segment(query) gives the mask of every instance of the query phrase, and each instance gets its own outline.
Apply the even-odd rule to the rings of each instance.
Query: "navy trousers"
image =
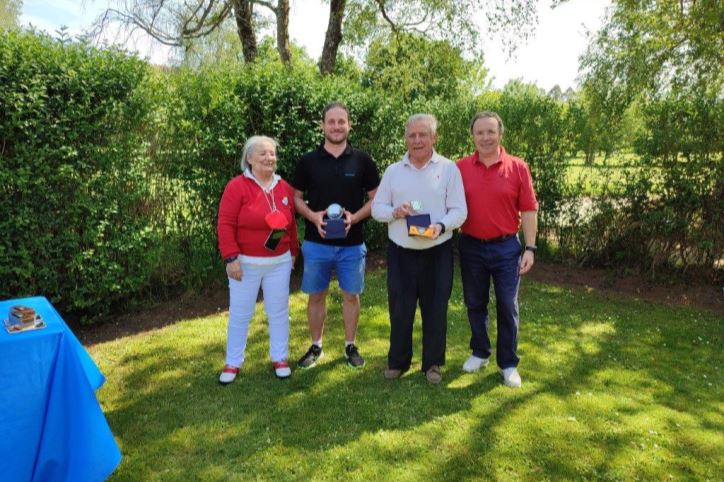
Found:
[[[496,360],[499,367],[503,369],[518,366],[519,359],[516,353],[519,327],[518,292],[520,279],[519,270],[521,255],[521,244],[516,236],[497,242],[485,243],[476,238],[461,234],[459,248],[464,299],[472,334],[470,344],[473,355],[482,358],[488,358],[491,354],[491,343],[488,333],[489,316],[488,309],[491,278],[494,286],[496,300],[497,328]]]
[[[409,369],[413,353],[412,343],[414,318],[418,302],[420,307],[422,322],[422,371],[426,371],[433,365],[443,366],[445,362],[447,319],[447,310],[452,289],[453,269],[452,239],[428,249],[418,250],[402,248],[390,240],[387,252],[387,277],[388,299],[391,329],[390,334],[390,348],[388,354],[388,368],[405,370]]]

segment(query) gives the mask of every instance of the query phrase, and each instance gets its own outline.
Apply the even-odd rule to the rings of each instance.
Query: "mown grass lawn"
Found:
[[[431,387],[417,370],[396,381],[383,380],[388,332],[384,271],[368,275],[358,342],[369,364],[358,372],[347,367],[342,356],[343,336],[339,292],[333,292],[325,340],[325,357],[317,367],[307,371],[295,370],[290,380],[275,380],[268,359],[268,337],[260,303],[251,331],[246,363],[236,383],[224,388],[216,382],[224,357],[226,313],[185,321],[157,330],[96,345],[88,349],[109,380],[97,394],[125,457],[111,480],[382,480],[405,481],[438,480],[722,480],[724,473],[724,400],[722,388],[722,318],[714,314],[524,281],[521,296],[521,358],[522,390],[504,388],[493,365],[476,374],[466,374],[459,368],[468,354],[468,328],[458,281],[452,296],[449,313],[448,358],[442,385]],[[292,296],[292,359],[300,357],[308,346],[304,294],[297,292]],[[417,325],[415,362],[419,370],[420,339]]]

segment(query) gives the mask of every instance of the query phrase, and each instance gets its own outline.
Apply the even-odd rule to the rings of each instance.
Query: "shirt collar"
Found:
[[[243,173],[244,177],[248,178],[254,181],[262,190],[266,192],[270,192],[274,189],[277,184],[282,178],[278,175],[273,173],[272,181],[271,185],[267,188],[264,187],[251,172],[251,169],[247,168]]]
[[[499,153],[498,160],[492,164],[491,165],[491,166],[496,164],[499,162],[503,163],[505,162],[507,158],[507,154],[503,146],[501,144],[499,147]],[[481,160],[480,162],[479,154],[477,150],[475,150],[474,155],[474,163],[483,164]]]
[[[320,152],[334,158],[334,157],[330,152],[326,150],[324,146],[325,142],[323,140],[319,145],[318,149]],[[340,156],[340,157],[351,154],[353,149],[348,140],[345,149]]]
[[[432,157],[420,170],[424,169],[431,163],[437,163],[443,158],[433,149]],[[409,150],[403,157],[402,162],[403,164],[412,168],[419,169],[411,163],[409,156]]]

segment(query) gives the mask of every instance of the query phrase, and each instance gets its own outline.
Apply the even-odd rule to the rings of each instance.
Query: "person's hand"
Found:
[[[326,209],[322,211],[318,211],[312,213],[310,221],[315,225],[321,238],[325,238],[326,234],[325,225],[326,227],[326,222],[324,221],[324,217],[326,213]]]
[[[347,235],[352,225],[355,224],[354,217],[354,215],[349,211],[345,209],[344,212],[345,234],[345,236]]]
[[[523,275],[530,271],[534,263],[534,252],[527,250],[525,250],[522,258],[519,270],[519,275]]]
[[[405,202],[393,210],[393,216],[396,220],[413,214],[413,211],[410,202]]]
[[[241,267],[241,263],[239,259],[236,260],[230,263],[226,264],[226,272],[228,277],[237,281],[241,281],[243,274]]]
[[[440,224],[434,223],[436,224],[432,224],[426,229],[432,229],[432,234],[431,239],[435,240],[439,237],[442,231],[442,227]]]
[[[294,270],[297,257],[296,256],[292,256],[292,270]]]

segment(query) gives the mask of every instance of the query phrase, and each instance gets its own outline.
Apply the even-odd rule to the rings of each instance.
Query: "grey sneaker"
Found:
[[[312,344],[309,349],[305,354],[298,362],[298,366],[305,369],[310,368],[316,365],[317,361],[323,357],[323,353],[322,348]]]
[[[433,365],[426,371],[426,375],[427,381],[431,384],[439,384],[442,380],[442,376],[440,368],[438,365]]]
[[[383,373],[385,379],[391,380],[400,378],[405,372],[407,370],[388,368],[386,368]]]
[[[365,360],[361,356],[356,345],[352,344],[345,347],[345,357],[347,360],[348,365],[354,368],[362,368],[365,364]]]

